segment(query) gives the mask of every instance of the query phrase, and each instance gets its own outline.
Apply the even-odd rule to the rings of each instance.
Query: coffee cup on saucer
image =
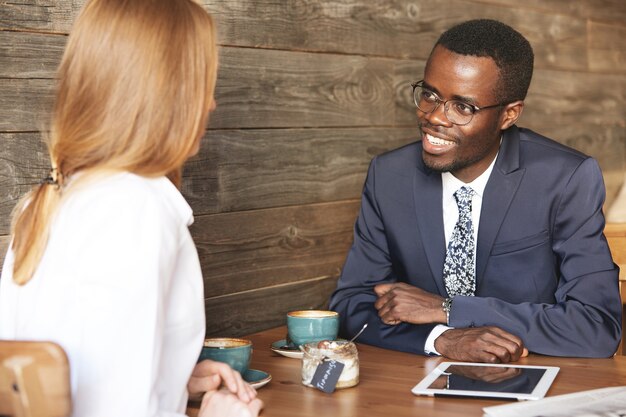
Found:
[[[199,359],[200,360],[208,359],[226,363],[233,369],[244,375],[249,367],[252,351],[252,342],[246,339],[230,338],[209,338],[205,340]]]
[[[336,340],[339,328],[339,313],[327,310],[299,310],[287,313],[287,319],[288,339],[296,346],[300,346],[308,343],[317,342],[324,340]]]
[[[205,340],[198,362],[207,359],[226,363],[233,369],[239,372],[244,380],[253,387],[258,389],[270,382],[272,378],[269,373],[259,370],[249,368],[252,352],[252,342],[246,339],[230,338],[209,338]]]

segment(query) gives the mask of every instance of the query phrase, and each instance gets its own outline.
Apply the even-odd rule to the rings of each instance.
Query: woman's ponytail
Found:
[[[48,177],[44,178],[39,185],[35,186],[29,193],[24,196],[14,209],[12,225],[12,234],[13,238],[12,249],[14,253],[13,280],[20,285],[27,283],[33,275],[46,248],[51,221],[60,201],[63,183],[63,176],[53,169]]]

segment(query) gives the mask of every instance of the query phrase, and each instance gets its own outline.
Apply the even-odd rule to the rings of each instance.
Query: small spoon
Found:
[[[358,333],[351,339],[350,339],[349,343],[353,342],[358,336],[360,336],[363,331],[367,328],[368,324],[369,323],[365,323]]]
[[[368,324],[369,323],[365,323],[358,333],[352,338],[350,339],[348,343],[350,343],[354,341],[358,336],[360,336],[363,331],[367,328]],[[299,347],[300,350],[304,352],[304,348],[301,344]]]

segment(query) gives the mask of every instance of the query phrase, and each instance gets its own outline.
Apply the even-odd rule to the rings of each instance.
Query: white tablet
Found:
[[[559,367],[532,366],[505,364],[493,364],[450,362],[442,362],[411,390],[414,395],[487,397],[498,399],[529,400],[535,400],[543,398],[554,380],[559,370]]]

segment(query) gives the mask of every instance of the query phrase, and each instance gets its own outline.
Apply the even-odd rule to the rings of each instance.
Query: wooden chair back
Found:
[[[604,232],[607,238],[614,262],[620,267],[619,282],[620,280],[620,292],[622,300],[623,309],[622,324],[622,341],[617,353],[618,354],[626,355],[626,305],[624,304],[626,301],[626,223],[607,223]]]
[[[60,346],[51,342],[13,341],[0,340],[0,416],[23,417],[68,417],[71,413],[71,395],[68,357]]]
[[[626,223],[606,223],[605,232],[614,261],[620,268],[620,281],[626,281]]]

